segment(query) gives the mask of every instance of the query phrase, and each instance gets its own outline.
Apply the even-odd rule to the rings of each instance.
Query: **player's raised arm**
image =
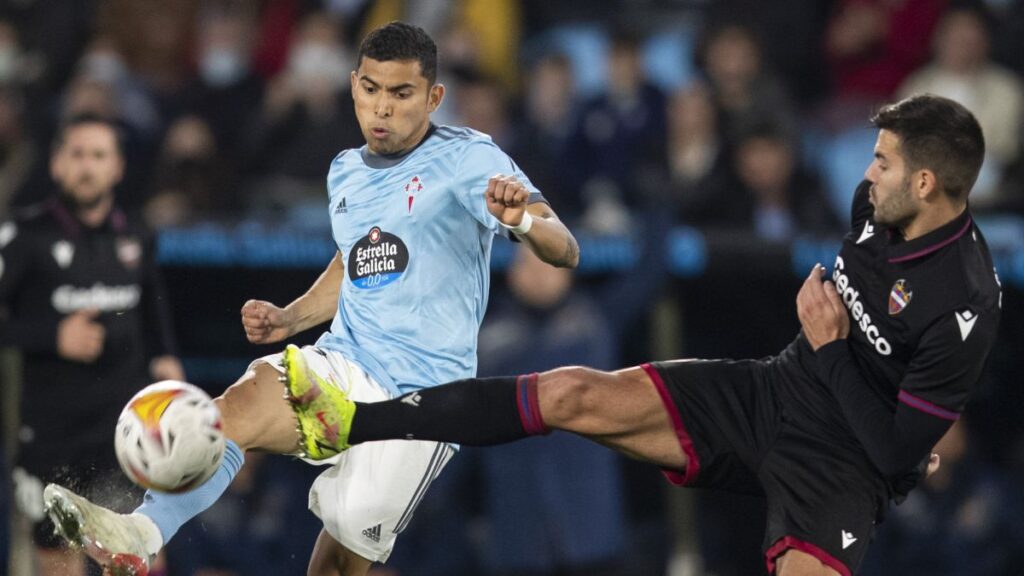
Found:
[[[264,344],[278,342],[298,333],[328,321],[333,317],[337,309],[341,284],[344,273],[344,265],[339,251],[331,261],[325,270],[304,294],[285,307],[281,308],[269,302],[260,300],[248,300],[241,309],[242,323],[249,341],[256,344]]]
[[[578,244],[572,234],[546,202],[536,202],[529,204],[530,190],[514,176],[499,174],[489,179],[485,195],[488,210],[507,228],[529,247],[539,258],[551,265],[560,267],[575,268],[579,261],[579,249]]]

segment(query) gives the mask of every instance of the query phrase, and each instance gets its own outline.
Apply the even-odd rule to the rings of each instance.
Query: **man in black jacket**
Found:
[[[59,186],[56,195],[0,226],[0,345],[19,348],[23,357],[22,425],[15,474],[17,500],[22,513],[36,522],[43,519],[42,485],[46,482],[73,479],[81,489],[114,505],[131,486],[118,469],[111,445],[111,431],[121,409],[133,393],[152,380],[184,378],[182,366],[174,354],[172,328],[154,255],[153,245],[146,233],[115,205],[114,188],[123,176],[124,162],[116,125],[100,117],[84,116],[71,119],[62,129],[51,156],[51,175]],[[37,523],[35,538],[43,574],[83,574],[84,561],[61,550],[48,521]]]

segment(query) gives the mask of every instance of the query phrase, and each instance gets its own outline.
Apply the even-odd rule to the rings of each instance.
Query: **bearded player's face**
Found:
[[[429,115],[439,106],[444,94],[444,86],[437,84],[431,86],[421,72],[418,60],[378,61],[365,56],[351,76],[352,92],[357,119],[370,151],[379,154],[396,154],[409,150],[423,138],[429,127]]]
[[[874,208],[874,219],[876,223],[891,227],[901,228],[913,219],[919,211],[919,207],[911,191],[911,173],[900,151],[900,139],[896,134],[884,129],[879,132],[874,152],[874,160],[865,172],[865,178],[871,182],[870,200]]]

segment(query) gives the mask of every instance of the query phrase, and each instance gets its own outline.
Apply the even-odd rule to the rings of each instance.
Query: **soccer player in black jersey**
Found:
[[[340,402],[338,447],[383,439],[414,438],[478,445],[502,443],[558,429],[579,434],[631,456],[659,465],[675,484],[765,495],[769,517],[763,547],[768,570],[786,576],[855,574],[887,505],[909,491],[934,445],[963,411],[995,338],[1000,310],[1000,291],[987,247],[967,208],[967,198],[982,163],[984,144],[981,128],[968,110],[948,99],[921,94],[883,108],[872,120],[879,132],[873,160],[854,196],[851,224],[829,279],[820,265],[813,268],[796,297],[802,332],[777,356],[764,360],[682,360],[647,364],[610,373],[575,366],[521,377],[464,380],[378,404]]]

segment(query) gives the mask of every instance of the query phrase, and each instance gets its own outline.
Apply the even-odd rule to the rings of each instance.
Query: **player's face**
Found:
[[[429,129],[429,115],[439,106],[444,94],[444,86],[437,84],[431,86],[422,74],[419,62],[415,60],[379,61],[364,56],[357,71],[351,75],[352,91],[357,119],[369,149],[376,154],[394,154],[404,152],[419,143]]]
[[[121,180],[123,173],[123,161],[117,145],[115,132],[108,126],[99,123],[79,125],[68,129],[61,146],[54,154],[51,160],[51,175],[60,186],[65,196],[81,207],[93,207],[110,194],[114,186]]]
[[[900,151],[900,141],[898,135],[886,130],[880,130],[874,151],[874,160],[865,173],[865,178],[871,182],[870,200],[874,208],[874,220],[878,223],[886,226],[902,228],[916,216],[919,210],[918,204],[911,190],[911,174]]]

